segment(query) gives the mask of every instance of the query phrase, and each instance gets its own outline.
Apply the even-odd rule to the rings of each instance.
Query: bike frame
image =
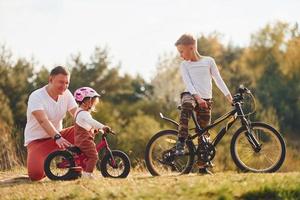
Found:
[[[213,146],[216,147],[217,145],[232,126],[236,121],[239,118],[243,127],[244,125],[247,129],[246,136],[251,145],[255,150],[255,151],[259,151],[260,149],[260,145],[256,138],[253,135],[251,129],[251,123],[247,120],[241,107],[241,104],[242,103],[238,102],[234,104],[234,109],[227,113],[222,116],[215,121],[211,124],[204,128],[201,128],[196,119],[197,119],[196,116],[195,112],[192,112],[192,118],[194,123],[196,127],[189,130],[191,130],[195,129],[196,133],[193,135],[189,135],[188,140],[190,142],[197,137],[200,137],[210,129],[214,127],[227,119],[231,119],[227,122],[226,126],[221,129],[216,136],[212,141]],[[170,122],[178,127],[179,125],[177,122],[171,119],[166,117],[161,113],[160,114],[161,118],[165,119],[165,120]]]
[[[107,134],[105,133],[104,133],[100,141],[96,146],[96,149],[98,153],[103,147],[106,151],[106,153],[109,153],[112,159],[112,165],[113,167],[115,165],[115,161],[111,150],[109,146],[106,138]],[[81,153],[73,155],[74,160],[76,164],[76,166],[81,166],[79,167],[85,168],[86,164],[85,165],[87,158],[83,153]],[[56,167],[61,168],[65,168],[69,167],[67,161],[63,162],[62,162]]]

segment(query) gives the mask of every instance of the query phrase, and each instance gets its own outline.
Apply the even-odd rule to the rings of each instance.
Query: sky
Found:
[[[111,66],[121,65],[120,72],[134,75],[139,74],[147,80],[154,76],[159,56],[169,53],[176,53],[175,42],[183,33],[190,33],[195,35],[208,34],[216,31],[222,34],[221,40],[224,44],[231,42],[236,45],[245,46],[249,44],[251,34],[256,32],[268,23],[273,23],[279,20],[290,23],[300,23],[300,0],[213,0],[208,1],[200,0],[18,0],[0,0],[0,44],[3,44],[12,51],[15,58],[22,57],[29,59],[33,57],[39,66],[43,65],[49,69],[57,65],[65,65],[70,59],[72,54],[76,54],[80,52],[84,61],[88,61],[96,46],[108,48],[110,58],[112,62]]]

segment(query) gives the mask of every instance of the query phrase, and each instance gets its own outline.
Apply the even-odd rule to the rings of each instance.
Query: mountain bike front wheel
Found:
[[[275,129],[271,126],[267,124],[259,122],[251,123],[251,134],[249,139],[249,134],[246,127],[241,127],[233,136],[231,143],[231,155],[236,166],[243,171],[247,171],[261,173],[275,172],[281,167],[284,161],[286,153],[286,148],[285,143],[280,133]],[[256,139],[259,144],[259,149],[254,148],[251,144],[251,137]]]

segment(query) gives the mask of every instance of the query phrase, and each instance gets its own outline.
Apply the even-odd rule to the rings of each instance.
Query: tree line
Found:
[[[287,162],[296,162],[300,164],[299,157],[296,152],[300,147],[296,140],[300,138],[299,132],[300,124],[300,40],[298,25],[280,22],[267,25],[251,35],[250,43],[244,47],[237,46],[232,43],[226,44],[221,43],[221,36],[217,33],[206,35],[200,35],[197,39],[199,54],[214,57],[224,80],[233,95],[240,84],[250,88],[256,98],[257,108],[255,114],[251,116],[251,120],[258,120],[267,122],[277,127],[288,141],[289,152]],[[180,59],[178,55],[170,54],[160,55],[157,64],[156,73],[149,82],[145,81],[142,76],[132,76],[128,74],[120,74],[120,66],[112,66],[107,49],[97,46],[88,61],[84,61],[79,53],[71,56],[70,62],[65,65],[71,71],[71,77],[69,89],[73,93],[78,87],[89,86],[102,93],[101,103],[97,107],[98,112],[94,113],[94,117],[103,123],[110,125],[119,135],[111,139],[111,144],[126,151],[130,156],[134,165],[142,164],[145,146],[150,137],[162,128],[170,128],[159,117],[159,111],[177,120],[179,113],[176,109],[179,100],[179,94],[184,88],[179,71]],[[43,66],[39,68],[34,61],[22,58],[13,59],[13,53],[3,45],[0,50],[0,128],[1,132],[0,143],[0,169],[9,169],[14,166],[26,164],[26,150],[23,146],[24,139],[23,133],[26,122],[26,112],[28,96],[32,91],[45,85],[48,81],[49,69]],[[213,120],[230,109],[230,105],[224,105],[225,99],[219,90],[214,86]],[[222,157],[215,157],[220,169],[230,169],[234,166],[230,165],[229,154]],[[73,123],[70,116],[64,120],[65,127]],[[294,166],[288,166],[286,170],[298,169]],[[226,149],[226,139],[224,143],[220,148]]]

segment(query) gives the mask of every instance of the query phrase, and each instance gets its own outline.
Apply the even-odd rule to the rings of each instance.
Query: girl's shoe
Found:
[[[86,172],[83,171],[81,177],[81,178],[88,179],[95,179],[95,178],[92,173]]]

